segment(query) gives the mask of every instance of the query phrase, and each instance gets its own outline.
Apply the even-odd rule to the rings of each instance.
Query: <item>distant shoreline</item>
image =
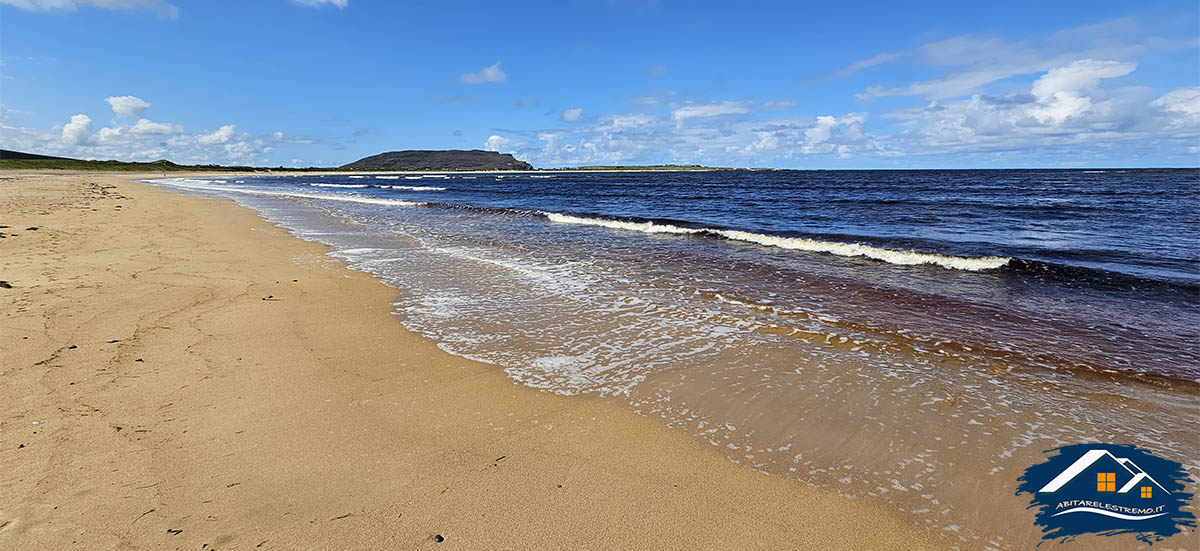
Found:
[[[308,168],[197,166],[175,165],[171,168],[157,167],[152,163],[128,163],[112,161],[71,161],[75,163],[97,163],[82,165],[45,166],[21,160],[0,159],[0,171],[27,173],[60,174],[87,173],[132,174],[137,173],[220,177],[224,175],[257,176],[302,174],[313,175],[369,175],[392,174],[410,175],[431,174],[565,174],[588,173],[654,173],[677,172],[870,172],[1023,171],[1028,170],[1073,172],[1090,171],[1122,171],[1132,173],[1148,173],[1190,171],[1200,171],[1200,167],[1098,167],[1052,168],[1027,167],[1015,168],[859,168],[837,169],[749,168],[714,167],[681,168],[627,167],[601,168],[560,168],[525,170],[342,170],[335,168]]]

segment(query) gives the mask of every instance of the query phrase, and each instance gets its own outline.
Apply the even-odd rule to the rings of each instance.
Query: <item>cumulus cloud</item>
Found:
[[[340,9],[346,8],[348,6],[349,0],[292,0],[301,5],[312,7],[319,7],[323,5],[328,4],[338,7]]]
[[[815,124],[804,131],[805,139],[803,145],[803,153],[828,153],[836,151],[845,155],[849,150],[831,147],[829,142],[835,131],[840,128],[849,135],[857,139],[861,134],[861,125],[866,119],[866,115],[862,113],[853,113],[842,117],[828,116],[817,116]]]
[[[488,151],[501,152],[511,152],[518,146],[522,144],[522,142],[497,135],[492,135],[484,142],[484,149]]]
[[[477,72],[467,73],[461,75],[459,81],[468,84],[499,83],[504,82],[508,76],[500,68],[500,63],[499,61]]]
[[[109,104],[113,111],[117,116],[132,117],[141,115],[151,104],[137,97],[128,95],[126,96],[116,96],[108,97],[105,101]]]
[[[0,0],[0,4],[5,4],[31,11],[54,11],[73,12],[82,7],[90,7],[116,10],[143,9],[155,12],[161,16],[173,18],[177,17],[179,12],[177,7],[162,0]]]
[[[302,146],[314,143],[312,139],[288,136],[280,132],[255,137],[240,131],[232,124],[223,126],[213,131],[189,134],[181,124],[156,121],[142,117],[133,120],[127,116],[117,116],[110,126],[94,131],[92,118],[82,113],[72,116],[67,123],[43,129],[21,127],[8,120],[9,111],[0,105],[0,147],[21,151],[86,159],[114,159],[130,161],[147,161],[165,158],[185,164],[230,163],[269,164],[269,156],[276,145]],[[127,113],[139,113],[148,102],[129,96],[106,99],[109,107]]]
[[[1092,107],[1091,99],[1084,93],[1098,86],[1101,80],[1123,76],[1133,72],[1137,67],[1137,63],[1124,63],[1110,60],[1104,61],[1085,59],[1076,61],[1067,66],[1052,69],[1034,82],[1031,93],[1037,100],[1037,105],[1030,110],[1030,114],[1040,123],[1057,125],[1069,118],[1081,115]]]
[[[77,114],[72,117],[70,121],[62,127],[61,138],[64,143],[72,145],[83,145],[88,143],[92,140],[91,133],[92,121],[86,114]]]
[[[583,116],[583,108],[572,108],[565,110],[561,116],[561,121],[569,123],[575,123],[580,121]]]
[[[228,143],[235,135],[236,126],[231,124],[222,126],[213,132],[196,136],[195,141],[201,145],[215,145]]]

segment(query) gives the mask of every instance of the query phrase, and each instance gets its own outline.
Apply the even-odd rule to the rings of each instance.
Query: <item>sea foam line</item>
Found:
[[[395,206],[420,206],[425,203],[393,199],[372,197],[368,196],[343,194],[336,195],[258,190],[252,190],[233,187],[205,185],[211,182],[201,180],[179,179],[151,180],[150,181],[190,190],[198,190],[225,193],[229,192],[252,195],[291,198],[298,198]]]
[[[366,184],[340,184],[318,183],[311,183],[310,186],[317,187],[342,188],[365,188],[370,186]]]
[[[742,231],[707,228],[689,228],[649,222],[634,222],[595,218],[580,217],[548,212],[543,212],[549,220],[558,223],[599,226],[608,228],[653,233],[688,235],[702,234],[719,236],[727,239],[786,249],[827,253],[847,257],[863,257],[898,265],[914,265],[929,264],[951,269],[978,271],[1000,268],[1010,262],[1012,258],[991,256],[977,257],[965,257],[913,251],[888,249],[861,244],[776,236]]]
[[[391,186],[381,186],[384,187],[389,187],[392,189],[404,190],[413,191],[444,191],[448,188],[443,187],[431,186],[414,186],[395,185]]]

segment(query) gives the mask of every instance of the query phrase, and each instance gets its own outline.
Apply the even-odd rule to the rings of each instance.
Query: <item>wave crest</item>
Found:
[[[704,234],[717,236],[736,241],[746,242],[792,250],[827,253],[847,257],[863,257],[898,265],[935,265],[950,269],[977,271],[997,269],[1007,265],[1012,259],[1008,257],[985,256],[979,257],[966,257],[914,251],[889,249],[862,244],[778,236],[735,230],[708,228],[690,228],[651,222],[638,222],[573,216],[546,212],[545,216],[553,222],[571,224],[596,226],[649,233],[660,233],[684,235]]]

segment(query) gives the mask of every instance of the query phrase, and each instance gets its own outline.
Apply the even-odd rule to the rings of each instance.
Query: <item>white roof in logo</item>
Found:
[[[1112,455],[1109,451],[1101,449],[1088,451],[1078,459],[1070,466],[1039,490],[1039,493],[1049,493],[1057,491],[1101,458],[1108,456],[1128,471],[1134,477],[1120,488],[1116,493],[1126,493],[1140,483],[1144,481],[1149,481],[1166,493],[1171,493],[1128,458],[1119,458]]]

